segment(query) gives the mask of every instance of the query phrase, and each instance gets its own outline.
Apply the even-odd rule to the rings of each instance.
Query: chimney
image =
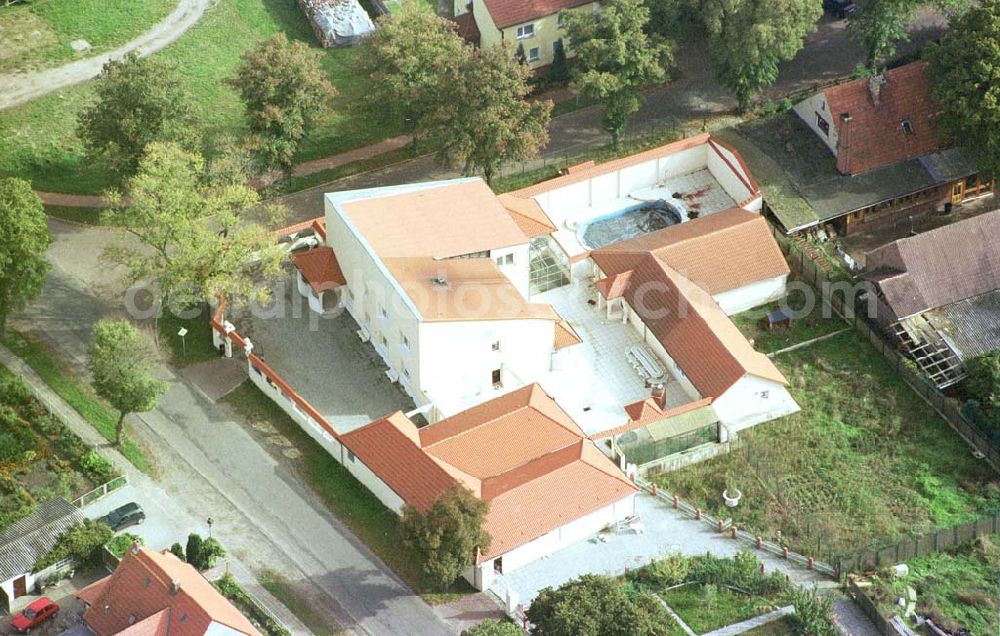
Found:
[[[874,107],[878,108],[880,101],[880,91],[882,86],[885,82],[885,79],[883,75],[869,76],[868,84],[868,88],[871,101]]]
[[[841,113],[838,128],[838,135],[836,159],[837,170],[842,174],[847,175],[851,174],[850,166],[851,156],[851,128],[852,118],[850,113]]]
[[[138,542],[139,541],[133,541],[133,542],[130,549],[131,554],[136,555],[138,554],[140,550],[140,546]]]
[[[665,388],[663,384],[654,384],[652,387],[651,396],[656,404],[661,409],[665,408]]]
[[[171,587],[170,588],[170,592],[173,596],[179,593],[181,585],[179,579],[172,579],[170,583]]]

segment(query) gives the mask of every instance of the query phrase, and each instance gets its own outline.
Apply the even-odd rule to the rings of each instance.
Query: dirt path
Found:
[[[145,56],[160,50],[175,41],[199,20],[212,3],[212,0],[179,0],[176,8],[165,19],[137,38],[106,54],[76,61],[56,68],[24,73],[16,73],[0,76],[0,110],[18,105],[52,92],[90,79],[98,75],[106,61],[120,58],[134,50]]]

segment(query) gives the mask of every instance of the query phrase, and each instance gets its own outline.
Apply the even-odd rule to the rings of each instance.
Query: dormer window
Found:
[[[901,124],[904,134],[909,135],[914,134],[914,130],[911,121],[907,119],[903,119]]]
[[[529,38],[534,36],[535,32],[535,24],[525,24],[517,27],[516,34],[516,39],[524,39]]]

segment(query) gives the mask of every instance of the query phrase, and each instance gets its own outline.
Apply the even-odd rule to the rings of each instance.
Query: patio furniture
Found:
[[[656,357],[642,345],[636,345],[627,349],[627,356],[633,367],[643,379],[659,379],[664,375],[665,371],[662,365]]]

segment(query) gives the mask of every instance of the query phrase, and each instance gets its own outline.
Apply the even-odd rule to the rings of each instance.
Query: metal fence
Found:
[[[81,509],[111,493],[123,487],[127,484],[127,478],[124,476],[119,476],[86,493],[72,502],[74,506]]]

